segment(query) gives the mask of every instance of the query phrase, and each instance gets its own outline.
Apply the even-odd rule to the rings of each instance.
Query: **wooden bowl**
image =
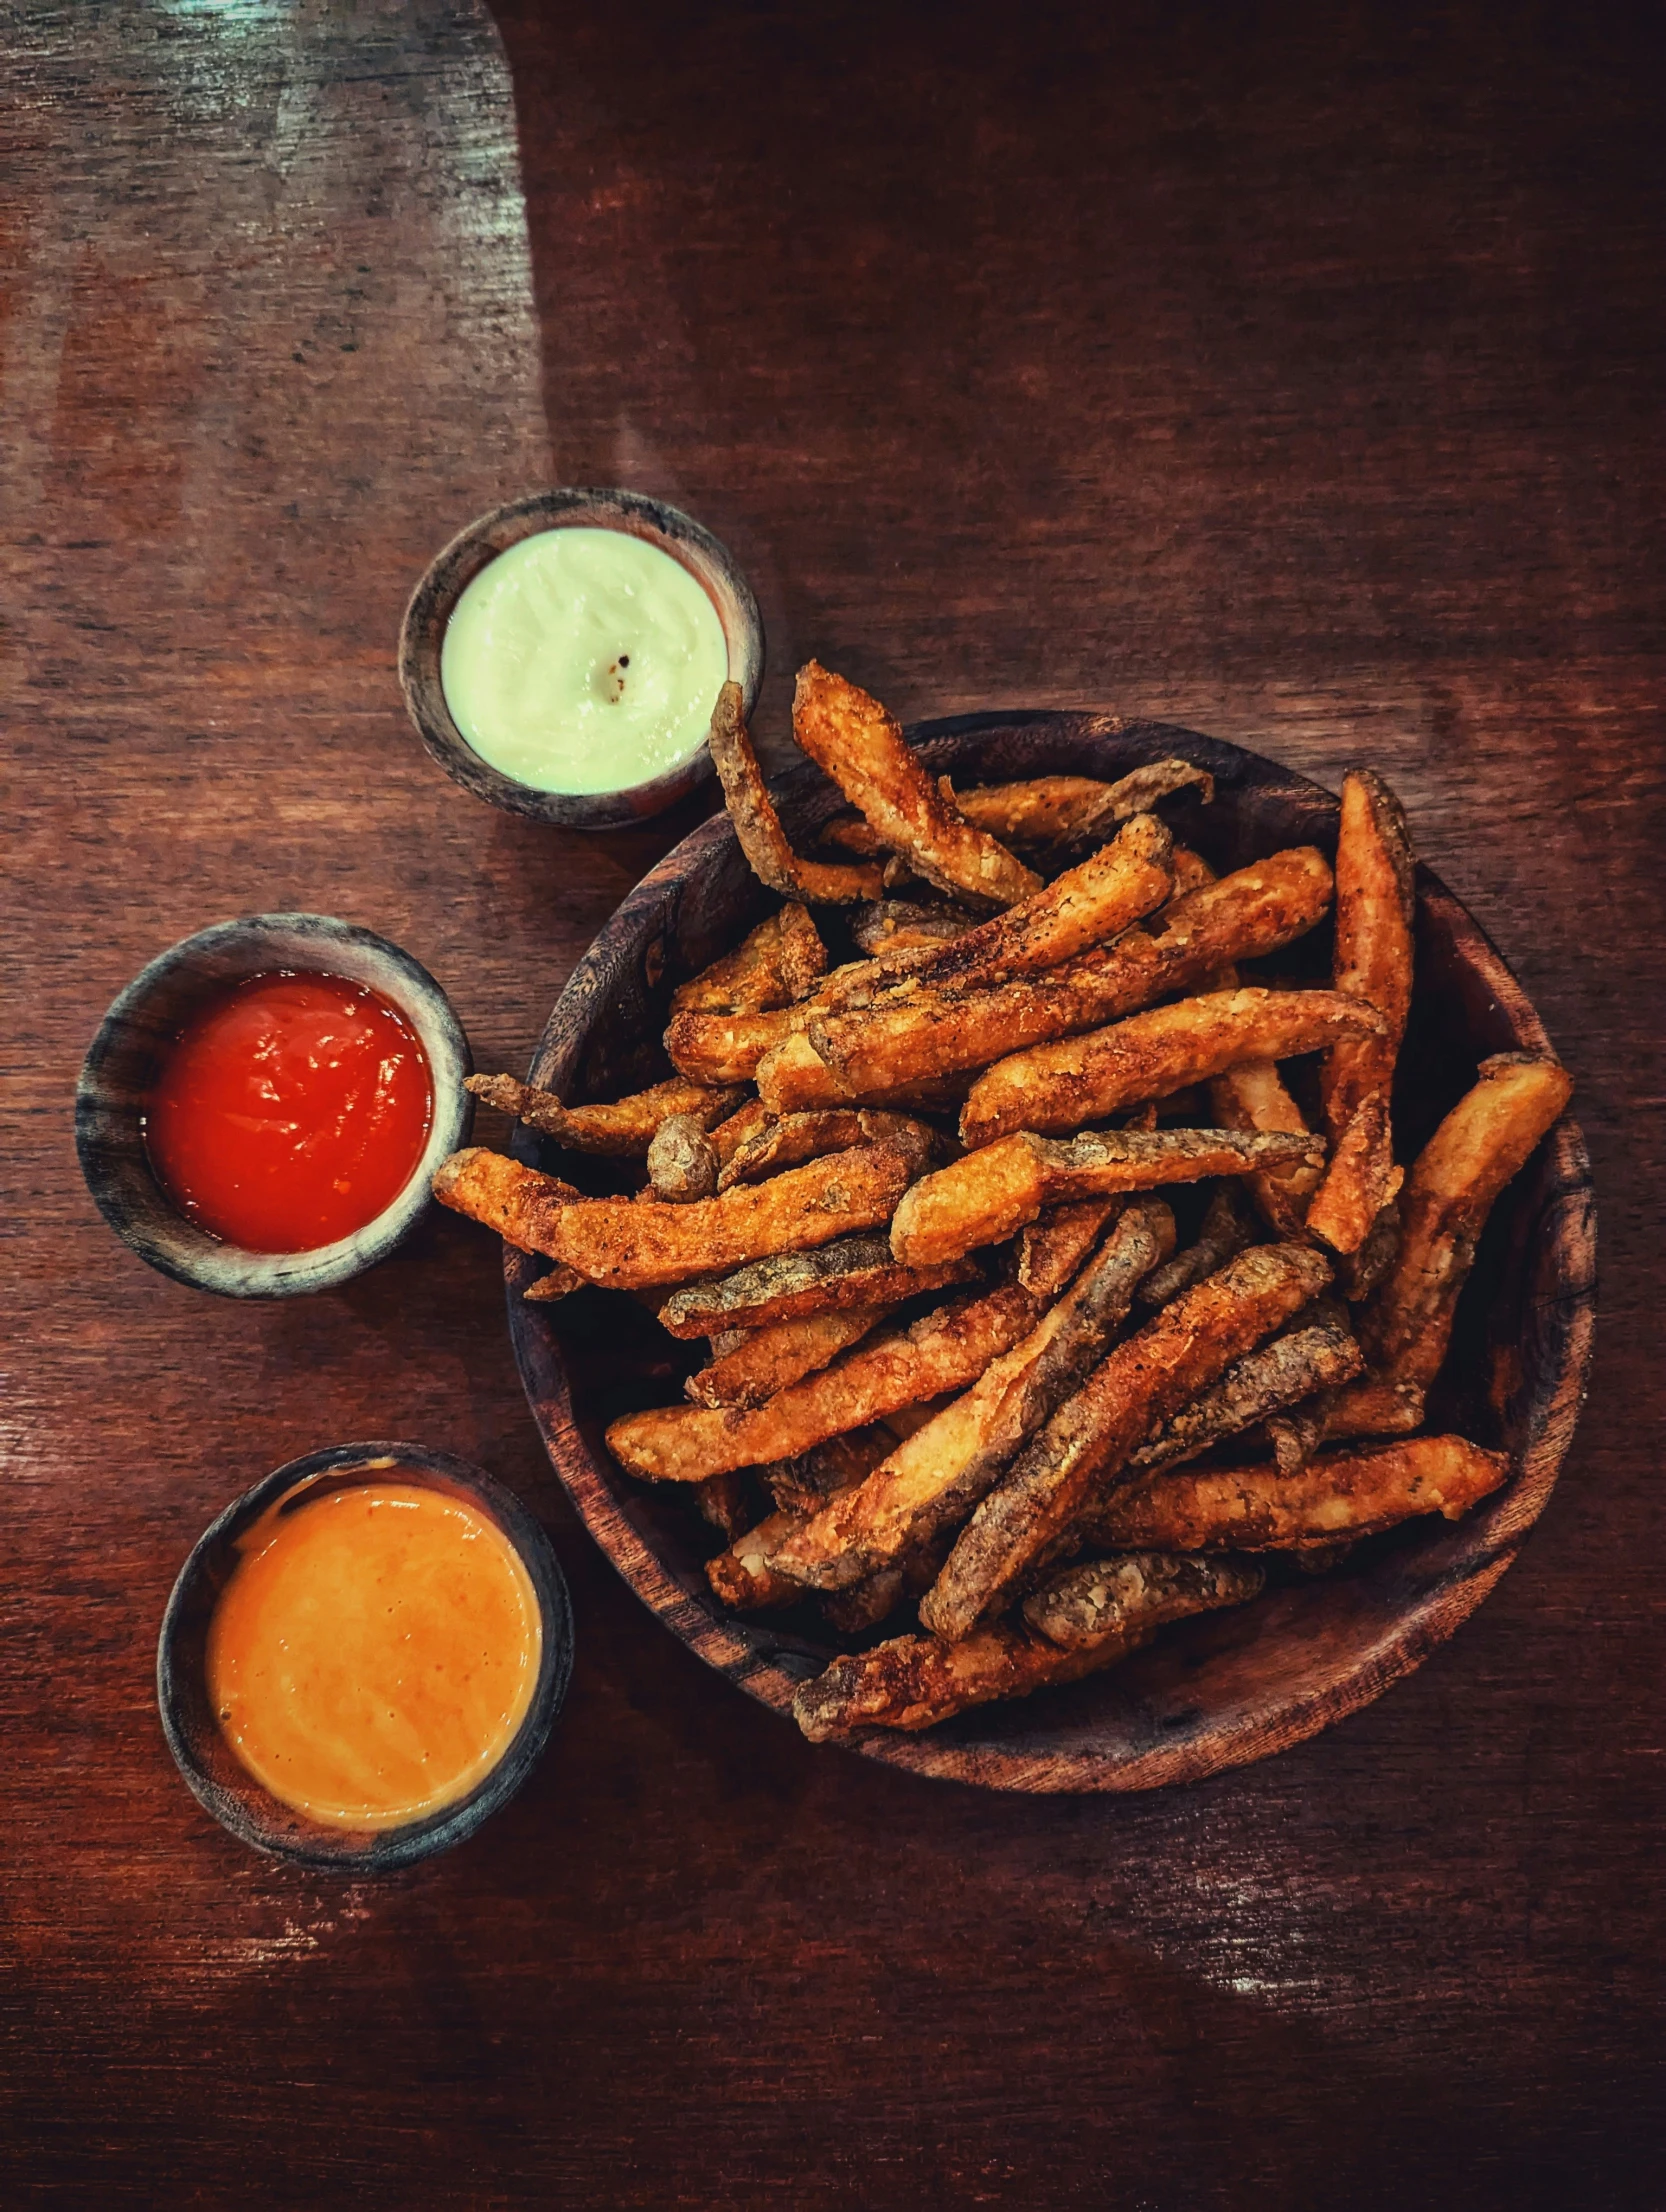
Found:
[[[144,1261],[173,1278],[225,1296],[271,1298],[328,1289],[361,1273],[391,1253],[427,1207],[431,1175],[449,1152],[468,1140],[474,1101],[461,1085],[472,1068],[468,1042],[443,991],[422,965],[387,939],[336,919],[311,914],[261,914],[216,924],[177,943],[150,963],[110,1006],[88,1051],[76,1090],[76,1144],[87,1186],[105,1219]],[[433,1117],[424,1154],[396,1200],[352,1236],[307,1252],[253,1252],[219,1239],[180,1213],[152,1171],[143,1138],[143,1117],[167,1052],[197,1008],[243,978],[285,969],[326,972],[372,988],[401,1014],[424,1046],[434,1086]]]
[[[371,1441],[321,1450],[277,1469],[220,1514],[195,1545],[170,1595],[158,1643],[156,1694],[166,1742],[195,1797],[226,1829],[253,1848],[299,1863],[357,1874],[386,1872],[453,1847],[472,1834],[521,1787],[542,1753],[566,1693],[572,1662],[572,1619],[565,1581],[545,1531],[517,1498],[483,1471],[454,1456],[405,1441]],[[217,1725],[206,1688],[205,1659],[209,1619],[238,1561],[237,1540],[270,1508],[291,1497],[299,1504],[395,1470],[405,1480],[461,1498],[490,1519],[519,1554],[537,1594],[543,1633],[539,1676],[527,1714],[503,1757],[468,1796],[421,1820],[381,1831],[346,1831],[325,1826],[280,1803],[240,1765]]]
[[[1582,1401],[1594,1322],[1594,1215],[1588,1156],[1578,1125],[1564,1117],[1496,1207],[1459,1312],[1447,1374],[1432,1396],[1432,1416],[1513,1453],[1518,1470],[1507,1486],[1461,1522],[1420,1520],[1358,1546],[1344,1569],[1310,1582],[1289,1571],[1249,1608],[1179,1624],[1118,1669],[1019,1702],[981,1707],[921,1735],[874,1734],[851,1745],[865,1756],[934,1776],[1027,1791],[1130,1790],[1189,1780],[1287,1748],[1376,1697],[1458,1627],[1507,1568],[1552,1489]],[[678,1398],[678,1350],[632,1301],[589,1289],[553,1305],[526,1305],[518,1295],[544,1264],[506,1250],[512,1336],[525,1386],[551,1458],[586,1524],[626,1580],[676,1635],[748,1693],[785,1715],[796,1684],[825,1665],[834,1648],[810,1607],[748,1619],[725,1614],[708,1593],[702,1563],[719,1545],[686,1500],[623,1474],[601,1444],[605,1423],[628,1409]],[[654,1075],[668,988],[727,948],[772,902],[752,878],[724,816],[684,839],[618,909],[562,991],[529,1073],[573,1101],[614,1095]],[[1212,807],[1184,798],[1163,806],[1184,839],[1220,869],[1308,841],[1334,854],[1339,804],[1331,794],[1259,756],[1169,725],[1061,713],[980,715],[922,725],[910,734],[934,772],[950,772],[959,787],[1061,771],[1109,778],[1176,752],[1212,770],[1218,786]],[[1500,1050],[1549,1048],[1539,1017],[1480,927],[1428,869],[1418,870],[1417,990],[1395,1095],[1397,1135],[1409,1156],[1472,1081],[1477,1061]],[[775,786],[789,830],[801,847],[841,799],[808,764]],[[1282,972],[1329,980],[1329,926],[1281,955]],[[551,1166],[557,1156],[521,1130],[519,1156]],[[560,1172],[576,1180],[580,1163],[562,1154]]]
[[[724,545],[693,518],[663,502],[620,489],[563,488],[522,498],[493,510],[468,526],[439,553],[416,587],[401,627],[399,676],[410,717],[425,747],[455,781],[491,805],[558,825],[592,830],[626,826],[663,811],[714,772],[706,742],[661,776],[610,793],[568,794],[540,791],[502,773],[469,747],[450,714],[441,679],[441,654],[446,628],[461,592],[491,560],[528,536],[563,527],[611,528],[645,539],[678,561],[702,585],[717,612],[728,649],[729,677],[741,686],[747,716],[753,712],[764,669],[765,643],[761,617],[748,581]]]

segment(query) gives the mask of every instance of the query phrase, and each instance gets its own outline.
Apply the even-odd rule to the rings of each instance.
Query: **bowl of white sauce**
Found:
[[[400,639],[400,679],[411,718],[427,750],[465,789],[501,808],[568,827],[624,827],[663,810],[712,772],[706,735],[722,683],[739,683],[750,715],[764,671],[764,633],[754,595],[726,547],[695,520],[667,504],[624,489],[566,488],[527,496],[480,517],[443,549],[420,580],[407,610]]]

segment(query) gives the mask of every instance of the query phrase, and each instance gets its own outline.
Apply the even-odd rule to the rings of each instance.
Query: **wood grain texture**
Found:
[[[1649,2206],[1658,2197],[1664,1973],[1656,1875],[1666,1820],[1660,1565],[1663,891],[1661,31],[1644,10],[1095,10],[504,8],[499,33],[472,0],[364,8],[39,3],[7,19],[3,252],[7,1008],[1,1325],[8,1549],[0,1591],[7,1870],[0,1898],[0,2176],[8,2203],[704,2206]],[[284,904],[342,915],[405,944],[447,987],[483,1066],[523,1066],[564,977],[625,894],[699,813],[588,842],[484,810],[432,768],[405,723],[394,668],[400,609],[438,546],[493,503],[554,482],[629,483],[698,515],[752,577],[772,646],[758,726],[778,742],[794,667],[814,652],[912,719],[1006,706],[1152,714],[1243,742],[1330,787],[1363,758],[1405,797],[1422,855],[1502,947],[1573,1071],[1603,1212],[1602,1327],[1577,1443],[1522,1556],[1460,1635],[1381,1701],[1275,1761],[1138,1799],[991,1797],[802,1746],[656,1626],[581,1531],[545,1462],[512,1366],[492,1240],[435,1218],[387,1265],[331,1297],[268,1308],[211,1303],[144,1270],[99,1223],[72,1158],[73,1076],[105,1005],[151,953],[211,919]],[[149,1685],[155,1629],[176,1569],[216,1510],[265,1470],[321,1445],[392,1430],[483,1463],[549,1521],[574,1593],[576,1674],[550,1753],[517,1801],[455,1855],[379,1885],[263,1865],[199,1813],[166,1756]]]

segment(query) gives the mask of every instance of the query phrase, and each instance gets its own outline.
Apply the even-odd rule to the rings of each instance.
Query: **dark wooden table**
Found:
[[[1666,1724],[1662,1717],[1663,593],[1662,57],[1655,11],[1091,8],[670,7],[329,9],[151,0],[63,9],[24,3],[7,28],[4,356],[7,934],[0,2190],[8,2204],[695,2207],[1654,2205],[1660,2201]],[[521,1067],[568,967],[625,890],[698,813],[593,842],[490,813],[437,776],[403,722],[392,658],[404,595],[435,546],[493,501],[558,481],[627,483],[683,502],[725,538],[754,577],[771,635],[766,730],[813,652],[914,716],[986,705],[1081,705],[1155,713],[1255,745],[1330,783],[1363,756],[1403,790],[1424,851],[1506,948],[1573,1068],[1600,1184],[1604,1301],[1591,1401],[1562,1484],[1520,1563],[1460,1637],[1376,1706],[1290,1755],[1200,1787],[1136,1800],[1024,1801],[929,1785],[806,1744],[699,1667],[629,1596],[578,1529],[541,1457],[510,1361],[493,1243],[450,1217],[342,1294],[264,1308],[211,1301],[145,1271],[94,1216],[69,1141],[74,1072],[104,1004],[152,952],[211,918],[288,903],[371,923],[414,950],[449,986],[483,1065]],[[516,1805],[455,1856],[376,1886],[264,1864],[205,1820],[173,1772],[153,1711],[152,1643],[170,1580],[204,1522],[265,1469],[318,1444],[392,1431],[483,1460],[547,1516],[575,1591],[578,1669],[552,1754]]]

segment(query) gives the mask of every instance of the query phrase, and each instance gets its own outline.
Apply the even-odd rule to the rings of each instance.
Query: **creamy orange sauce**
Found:
[[[466,1796],[504,1755],[527,1712],[540,1670],[542,1627],[536,1594],[521,1558],[496,1526],[470,1502],[393,1475],[268,1512],[242,1540],[240,1558],[210,1622],[206,1666],[211,1705],[238,1760],[275,1798],[323,1824],[346,1829],[386,1829],[428,1815]]]

